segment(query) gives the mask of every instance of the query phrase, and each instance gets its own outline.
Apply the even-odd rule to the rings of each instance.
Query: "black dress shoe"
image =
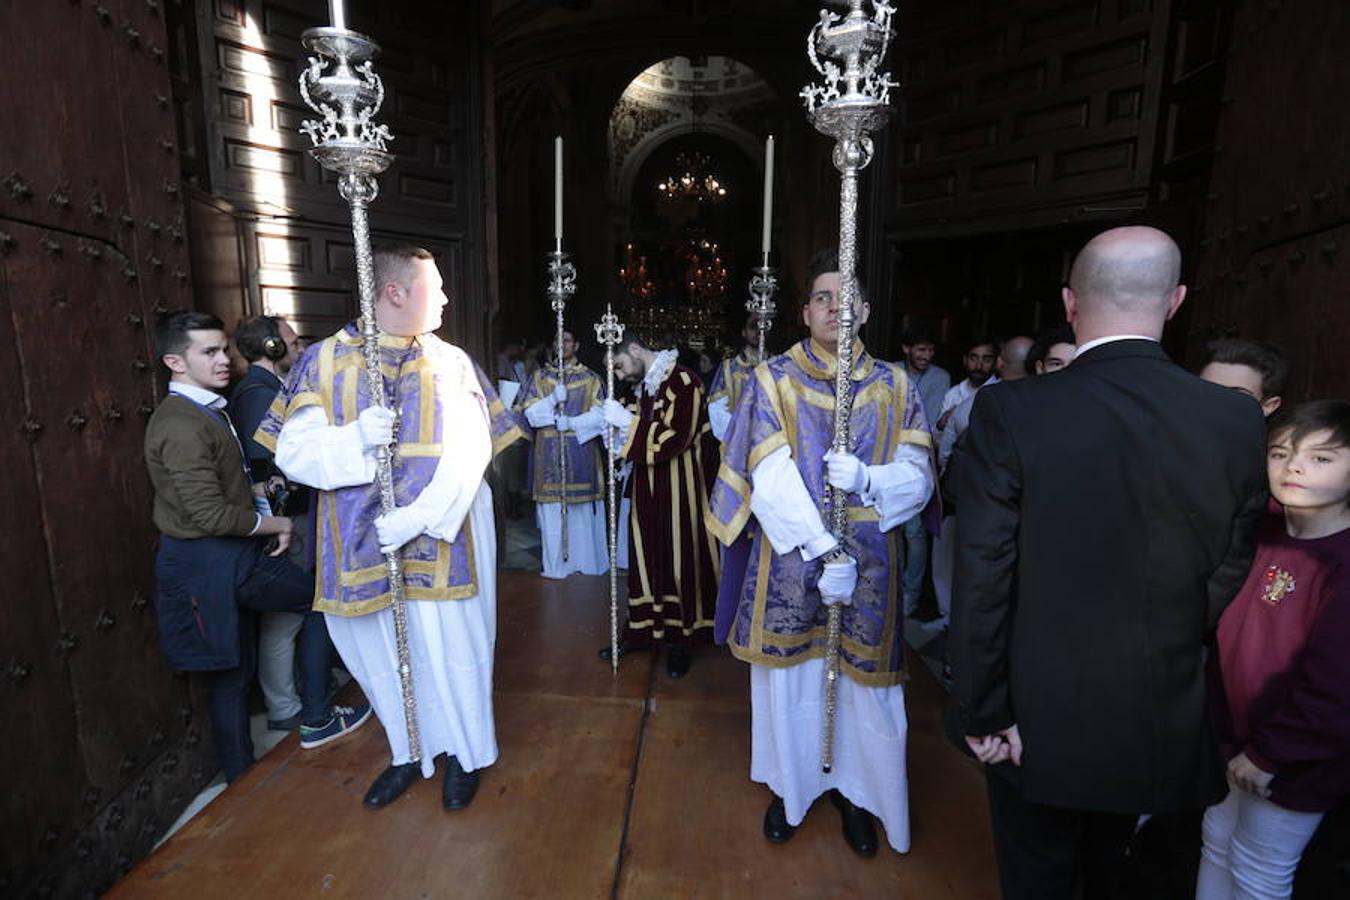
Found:
[[[420,769],[420,763],[410,763],[401,765],[391,765],[377,777],[364,797],[363,804],[369,809],[379,809],[389,804],[403,793],[415,781]]]
[[[797,829],[788,823],[785,812],[784,801],[775,795],[765,814],[763,825],[763,831],[766,838],[773,843],[785,843],[792,838]]]
[[[472,802],[479,784],[479,772],[465,772],[454,756],[449,756],[443,787],[443,807],[448,810],[457,810],[465,808]]]
[[[667,652],[667,675],[673,679],[679,679],[685,676],[691,667],[692,657],[689,648],[684,646],[670,646]]]
[[[860,856],[867,858],[875,856],[878,846],[876,831],[870,814],[865,810],[853,804],[838,791],[831,791],[831,800],[841,814],[843,836],[849,847]]]

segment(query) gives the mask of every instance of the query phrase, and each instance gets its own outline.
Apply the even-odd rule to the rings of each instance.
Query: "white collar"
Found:
[[[674,348],[657,352],[643,379],[642,386],[643,393],[654,396],[673,368],[678,358],[678,353]]]
[[[168,386],[169,393],[178,394],[200,405],[212,410],[222,410],[227,404],[226,399],[221,395],[209,390],[197,386],[179,382],[171,381]]]
[[[1144,340],[1159,343],[1159,339],[1150,336],[1133,334],[1120,334],[1100,337],[1087,342],[1078,347],[1074,358],[1076,359],[1092,349],[1111,342],[1126,340]]]
[[[977,386],[972,384],[968,378],[963,378],[959,385],[962,394],[968,396],[972,396],[982,388],[988,386],[998,383],[1000,380],[996,373],[992,373],[986,381]]]

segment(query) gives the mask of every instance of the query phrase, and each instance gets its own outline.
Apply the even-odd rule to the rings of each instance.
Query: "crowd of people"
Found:
[[[390,763],[365,794],[366,807],[383,808],[445,757],[444,807],[465,808],[497,754],[491,694],[496,608],[496,533],[487,472],[495,455],[506,494],[533,502],[547,579],[609,570],[604,457],[612,452],[624,477],[620,565],[627,569],[627,615],[618,654],[663,650],[669,678],[689,674],[696,644],[717,642],[750,666],[751,779],[769,788],[763,836],[786,843],[821,796],[838,808],[845,844],[864,858],[878,852],[877,819],[894,851],[909,850],[905,624],[926,612],[944,633],[951,741],[984,767],[1003,896],[1010,898],[1120,897],[1132,843],[1152,819],[1192,822],[1196,898],[1290,897],[1301,854],[1324,816],[1350,796],[1350,401],[1282,402],[1289,363],[1273,344],[1230,338],[1211,343],[1194,375],[1168,360],[1159,339],[1185,298],[1176,243],[1154,228],[1105,231],[1082,248],[1062,293],[1066,322],[1039,335],[969,340],[959,382],[937,364],[939,341],[918,329],[904,335],[902,362],[880,361],[854,341],[849,443],[836,442],[835,393],[840,304],[850,294],[862,335],[871,310],[864,286],[848,292],[833,251],[813,259],[798,317],[804,335],[784,352],[760,357],[757,320],[746,321],[741,346],[717,366],[625,333],[615,349],[615,375],[630,391],[610,398],[601,375],[581,364],[573,331],[550,356],[509,341],[490,378],[462,351],[435,336],[447,298],[433,257],[414,246],[375,253],[376,315],[384,396],[376,399],[364,369],[359,321],[305,350],[287,322],[266,316],[240,323],[233,341],[250,368],[230,393],[229,346],[222,322],[199,312],[168,313],[155,334],[171,391],[149,421],[145,455],[155,490],[161,642],[176,668],[208,672],[216,749],[230,781],[251,764],[246,697],[256,667],[273,729],[299,729],[304,748],[338,739],[377,715],[389,740]],[[329,671],[338,662],[355,678],[371,706],[334,706]],[[401,657],[396,640],[389,554],[401,560],[408,648]],[[825,690],[831,611],[841,629],[837,694]],[[822,768],[820,728],[828,704],[835,722],[832,765]],[[381,508],[378,473],[389,450],[395,508]],[[410,674],[416,702],[408,705],[401,676]]]

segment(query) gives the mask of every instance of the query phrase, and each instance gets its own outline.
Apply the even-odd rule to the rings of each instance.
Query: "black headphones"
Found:
[[[261,343],[263,355],[269,360],[276,361],[283,359],[287,355],[288,349],[280,334],[278,320],[275,316],[264,316],[263,319],[266,324],[267,332]]]

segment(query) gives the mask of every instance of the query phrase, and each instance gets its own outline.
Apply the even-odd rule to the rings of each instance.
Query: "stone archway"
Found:
[[[756,71],[738,60],[724,56],[687,57],[675,55],[647,67],[632,80],[616,102],[610,114],[608,135],[609,171],[607,186],[610,202],[621,209],[631,209],[634,181],[643,164],[658,147],[672,138],[697,130],[722,137],[738,145],[763,170],[763,139],[779,111],[777,93]]]
[[[702,299],[678,299],[686,275],[676,274],[685,265],[702,272],[702,254],[708,252],[714,268],[738,257],[743,264],[729,263],[720,273],[737,286],[749,277],[744,269],[752,257],[750,232],[758,233],[758,201],[764,168],[764,138],[780,131],[782,112],[778,91],[749,65],[729,56],[669,56],[636,73],[610,109],[607,136],[608,165],[605,184],[610,244],[632,255],[634,246],[656,253],[655,281],[660,299],[639,304],[647,313],[649,304],[664,313],[677,306],[700,307],[698,334],[686,334],[695,344],[715,337],[730,319],[725,301]],[[693,208],[656,201],[657,182],[675,172],[665,167],[679,164],[685,151],[698,155],[710,155],[713,168],[708,174],[731,181],[732,196],[722,206]],[[637,316],[630,295],[620,304]],[[625,257],[621,268],[631,268],[634,261]],[[713,287],[711,296],[726,289]]]

